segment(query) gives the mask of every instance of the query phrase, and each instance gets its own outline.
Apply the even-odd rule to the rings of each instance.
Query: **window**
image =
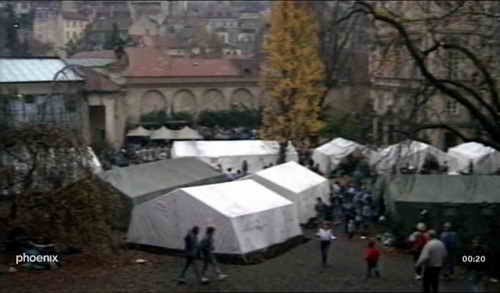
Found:
[[[445,106],[445,113],[447,113],[449,115],[455,115],[459,113],[459,106],[457,101],[453,100],[447,100]]]

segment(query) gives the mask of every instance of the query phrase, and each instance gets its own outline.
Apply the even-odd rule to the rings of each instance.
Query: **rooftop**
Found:
[[[236,77],[241,75],[239,68],[230,60],[224,59],[203,59],[175,58],[167,56],[166,53],[157,48],[147,47],[143,48],[125,48],[129,58],[129,67],[124,71],[124,76],[129,77],[209,77],[232,76]],[[105,59],[114,58],[114,52],[110,50],[106,51],[82,52],[71,57],[76,59],[87,58],[101,58]]]
[[[54,79],[55,75],[65,67],[66,65],[61,59],[44,57],[20,58],[16,58],[0,57],[0,83],[50,82]],[[58,77],[58,81],[84,81],[75,72],[69,69],[65,69]]]
[[[77,20],[84,21],[88,21],[88,18],[85,16],[81,14],[74,12],[68,11],[64,11],[63,10],[62,15],[64,19]]]

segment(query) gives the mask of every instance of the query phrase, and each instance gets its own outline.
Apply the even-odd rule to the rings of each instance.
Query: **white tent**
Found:
[[[420,171],[425,161],[427,156],[432,155],[438,160],[439,164],[443,166],[446,164],[450,167],[457,165],[457,159],[438,149],[430,145],[416,141],[410,141],[408,140],[388,147],[373,156],[372,155],[371,164],[380,173],[390,172],[394,168],[398,169],[408,166]]]
[[[128,242],[172,249],[184,249],[184,237],[190,228],[198,224],[202,229],[212,225],[218,230],[215,239],[215,252],[223,254],[243,255],[277,245],[302,234],[295,209],[291,202],[252,180],[246,180],[179,189],[137,206],[133,211],[132,218],[128,233]]]
[[[128,229],[131,216],[130,211],[145,202],[149,201],[181,187],[196,186],[218,183],[227,181],[227,177],[204,162],[195,158],[179,158],[181,159],[163,160],[151,163],[141,164],[122,168],[118,168],[102,172],[97,175],[101,180],[108,183],[121,194],[127,203],[129,210],[118,210],[119,215],[114,221],[114,225],[119,229],[124,230]]]
[[[313,153],[312,158],[315,163],[319,164],[320,170],[323,174],[328,175],[336,168],[343,159],[351,154],[356,151],[359,151],[369,159],[373,153],[370,149],[364,146],[353,141],[348,140],[341,138],[337,138],[315,149]]]
[[[164,126],[161,127],[153,132],[152,133],[150,138],[153,140],[171,140],[175,139],[176,134],[175,131],[169,129]]]
[[[151,133],[150,131],[146,129],[141,126],[138,127],[134,129],[129,131],[127,135],[127,136],[132,137],[132,136],[141,137],[148,137],[152,134]]]
[[[468,142],[449,149],[447,153],[457,159],[457,164],[450,170],[454,172],[468,171],[470,164],[472,161],[474,173],[479,174],[490,174],[496,172],[500,167],[500,152],[499,152],[492,148],[476,142]]]
[[[290,162],[260,171],[243,179],[252,179],[291,201],[295,204],[300,223],[305,223],[311,218],[315,216],[314,206],[316,203],[316,198],[319,197],[326,201],[329,197],[329,181],[325,178],[294,162]]]
[[[186,126],[186,127],[183,128],[177,131],[175,131],[175,139],[180,140],[200,139],[204,139],[203,138],[197,131]]]
[[[96,174],[102,172],[103,170],[102,165],[95,153],[91,147],[87,147],[90,158],[89,166],[93,172],[94,173]]]
[[[265,166],[271,164],[275,164],[278,158],[279,148],[279,144],[274,141],[248,140],[241,140],[237,141],[175,141],[172,148],[172,158],[185,157],[197,157],[217,168],[220,163],[224,171],[231,167],[234,172],[241,169],[243,161],[247,160],[249,172],[255,172],[261,170]],[[298,156],[294,147],[290,144],[287,153],[287,161],[298,161]]]

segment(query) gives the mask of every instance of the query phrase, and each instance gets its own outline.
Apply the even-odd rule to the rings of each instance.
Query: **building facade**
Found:
[[[37,9],[35,13],[35,18],[33,28],[33,35],[35,39],[43,43],[49,43],[53,45],[56,50],[63,51],[68,42],[78,40],[81,36],[89,22],[88,18],[80,14],[75,12],[49,8],[45,8],[41,9]]]
[[[456,101],[437,91],[425,90],[424,79],[411,57],[404,47],[398,33],[387,25],[376,23],[376,39],[370,54],[370,69],[372,86],[371,97],[377,116],[374,121],[373,133],[383,145],[396,143],[405,138],[398,134],[399,129],[404,131],[416,126],[423,126],[431,124],[444,123],[467,132],[474,131],[469,112]],[[462,45],[474,49],[482,49],[486,54],[495,55],[482,45],[492,39],[494,24],[487,18],[476,18],[460,13],[453,17],[443,18],[438,17],[453,9],[454,1],[388,1],[376,3],[378,9],[384,9],[399,18],[407,28],[411,39],[422,51],[433,46],[435,40]],[[439,50],[430,54],[427,59],[430,71],[439,78],[457,82],[466,85],[474,86],[474,66],[463,56],[451,50]],[[460,143],[460,139],[452,133],[444,130],[425,130],[416,137],[444,150]],[[488,11],[493,2],[483,1],[477,5],[487,5],[482,8]],[[415,104],[416,100],[428,102]],[[470,0],[466,5],[474,5]],[[414,21],[403,22],[406,19]],[[465,6],[464,11],[470,7]]]

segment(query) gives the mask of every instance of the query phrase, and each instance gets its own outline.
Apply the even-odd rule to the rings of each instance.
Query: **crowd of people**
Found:
[[[375,201],[371,192],[365,187],[352,184],[351,183],[344,185],[336,180],[332,186],[332,191],[329,199],[329,203],[325,203],[322,198],[317,198],[317,202],[315,206],[315,210],[317,215],[316,219],[319,222],[325,221],[333,223],[343,223],[345,232],[351,240],[358,233],[362,239],[366,239],[370,229],[371,225],[379,221],[379,215],[382,211],[381,206]]]
[[[414,261],[415,279],[422,281],[422,292],[438,292],[441,275],[446,280],[453,280],[455,276],[455,265],[460,262],[466,270],[465,279],[465,286],[468,292],[481,292],[481,282],[484,277],[492,272],[491,257],[486,245],[482,245],[480,238],[471,239],[470,243],[464,243],[460,250],[460,238],[450,222],[445,222],[440,233],[433,229],[428,229],[424,222],[419,222],[416,226],[416,230],[408,237],[407,241]],[[365,188],[355,186],[351,184],[345,186],[337,181],[333,185],[329,204],[325,203],[321,198],[317,198],[315,208],[317,215],[316,221],[319,225],[318,235],[320,242],[321,260],[324,267],[328,266],[328,252],[331,241],[335,239],[333,232],[333,227],[343,223],[343,229],[348,239],[353,239],[355,234],[359,234],[360,238],[369,240],[364,252],[367,269],[365,278],[369,278],[373,275],[380,278],[381,274],[378,265],[380,254],[375,242],[372,238],[368,239],[370,231],[370,226],[376,222],[381,223],[385,219],[383,209],[374,199],[371,193]],[[427,210],[420,210],[420,219],[424,221],[429,218]]]
[[[469,243],[465,243],[462,255],[458,255],[459,239],[457,232],[453,231],[453,225],[449,222],[444,223],[442,231],[439,235],[435,229],[429,229],[425,223],[419,222],[416,226],[416,230],[409,236],[408,240],[411,245],[411,249],[414,259],[416,278],[418,280],[422,279],[424,292],[438,292],[440,277],[442,273],[445,280],[452,280],[455,276],[455,266],[459,260],[464,266],[466,270],[465,277],[467,292],[481,292],[481,281],[485,276],[491,272],[491,257],[487,248],[481,243],[481,239],[478,237],[473,238]]]

